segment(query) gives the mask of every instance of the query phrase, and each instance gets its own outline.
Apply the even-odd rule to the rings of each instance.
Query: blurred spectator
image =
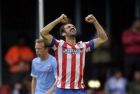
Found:
[[[32,50],[26,45],[25,40],[24,38],[20,38],[17,44],[16,44],[11,47],[10,47],[5,56],[5,60],[10,67],[10,72],[12,73],[16,73],[25,71],[25,72],[29,71],[29,68],[28,63],[30,63],[34,56],[34,54]]]
[[[10,85],[11,83],[14,87],[14,94],[18,94],[19,88],[16,88],[20,86],[21,88],[24,81],[25,80],[26,80],[30,77],[29,73],[30,75],[30,68],[31,62],[34,57],[34,53],[30,47],[28,45],[27,47],[26,40],[24,37],[20,37],[17,44],[14,45],[10,47],[5,56],[5,60],[9,67],[10,77],[12,79],[8,80],[10,81]]]
[[[12,94],[22,94],[20,92],[21,88],[22,88],[20,83],[15,83],[14,88],[12,92]]]
[[[10,85],[3,85],[1,86],[0,87],[0,94],[11,94],[11,90],[9,86]]]
[[[122,42],[124,49],[124,64],[125,70],[124,70],[127,77],[130,78],[131,78],[132,70],[132,68],[140,68],[140,57],[139,59],[140,55],[140,19],[136,19],[130,28],[124,31],[122,35]]]
[[[140,69],[139,71],[135,71],[134,76],[134,80],[130,83],[129,88],[129,94],[140,94]]]
[[[126,94],[127,92],[127,81],[123,76],[122,78],[122,74],[121,71],[117,69],[116,71],[115,69],[114,75],[110,78],[108,79],[105,86],[105,90],[106,94]]]

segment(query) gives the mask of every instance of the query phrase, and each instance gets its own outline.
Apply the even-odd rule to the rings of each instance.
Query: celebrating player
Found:
[[[90,41],[84,42],[81,41],[76,43],[76,35],[77,33],[76,28],[73,24],[69,23],[68,24],[68,19],[66,15],[64,14],[62,14],[62,15],[44,27],[41,32],[42,37],[43,37],[48,45],[52,46],[53,50],[55,51],[55,55],[57,60],[57,82],[57,87],[55,93],[58,94],[86,94],[85,90],[84,89],[84,84],[83,80],[85,61],[85,54],[92,49],[99,47],[100,45],[108,40],[108,38],[104,30],[93,15],[92,14],[88,15],[85,19],[86,22],[94,25],[97,31],[98,37],[95,39],[91,39]],[[60,32],[61,36],[65,37],[65,41],[56,39],[51,35],[48,33],[58,24],[60,23],[63,23],[62,27],[60,28]]]

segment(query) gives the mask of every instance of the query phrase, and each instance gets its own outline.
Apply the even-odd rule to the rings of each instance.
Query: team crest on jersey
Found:
[[[81,53],[83,49],[78,49],[66,48],[68,49],[64,49],[63,52],[63,53],[72,54],[77,54]]]

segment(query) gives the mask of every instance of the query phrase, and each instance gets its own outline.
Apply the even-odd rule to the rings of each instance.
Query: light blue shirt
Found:
[[[54,57],[51,55],[49,55],[48,59],[43,61],[40,61],[42,60],[38,57],[33,59],[32,64],[31,76],[36,78],[36,83],[35,94],[45,94],[48,90],[54,83],[56,78],[56,65],[57,65],[55,57]]]
[[[122,77],[119,79],[117,81],[115,77],[111,77],[107,82],[106,84],[106,88],[108,92],[108,94],[126,94],[126,92],[127,82],[125,78]]]

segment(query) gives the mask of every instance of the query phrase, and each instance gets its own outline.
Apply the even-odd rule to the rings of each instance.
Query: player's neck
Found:
[[[76,37],[74,36],[70,36],[72,37],[66,37],[66,42],[71,45],[75,45],[76,43]]]
[[[43,61],[49,58],[49,53],[47,53],[41,57],[42,62]]]

